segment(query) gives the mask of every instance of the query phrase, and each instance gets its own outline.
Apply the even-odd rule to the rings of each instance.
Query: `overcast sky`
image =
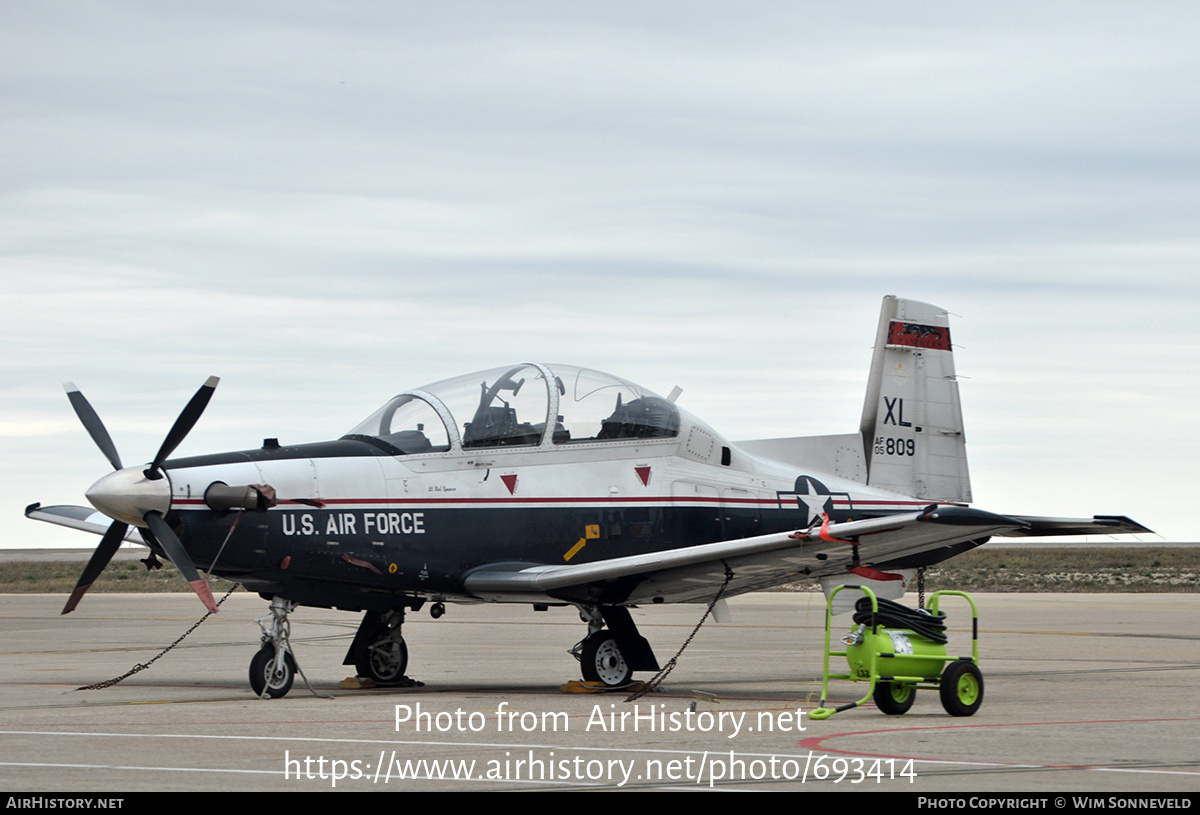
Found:
[[[23,519],[25,503],[84,503],[83,490],[111,469],[73,414],[60,384],[77,382],[106,423],[126,463],[150,459],[182,406],[210,373],[223,381],[180,455],[338,437],[397,391],[511,361],[579,363],[624,376],[663,394],[682,386],[681,404],[733,439],[855,431],[881,296],[892,292],[951,310],[976,506],[1000,512],[1053,515],[1127,514],[1173,540],[1194,540],[1200,352],[1200,6],[1183,3],[607,3],[7,2],[0,5],[0,390],[0,547],[95,545],[97,538]]]

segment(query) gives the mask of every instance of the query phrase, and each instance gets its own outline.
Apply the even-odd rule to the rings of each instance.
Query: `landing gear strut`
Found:
[[[288,641],[290,627],[287,615],[296,608],[296,604],[279,597],[273,597],[270,606],[270,614],[257,620],[262,630],[262,646],[250,663],[249,678],[253,691],[262,698],[280,698],[287,694],[293,683],[296,672],[296,664]]]
[[[407,647],[402,635],[402,627],[405,613],[403,609],[395,609],[382,613],[366,612],[343,664],[353,664],[358,675],[371,679],[377,686],[399,685],[404,678],[408,659]]]

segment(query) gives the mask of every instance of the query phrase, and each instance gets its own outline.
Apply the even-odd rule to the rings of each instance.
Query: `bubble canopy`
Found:
[[[382,445],[393,455],[411,455],[465,449],[603,443],[634,439],[670,439],[679,435],[680,412],[671,402],[629,381],[595,370],[571,366],[528,363],[483,371],[439,382],[396,396],[343,436]]]

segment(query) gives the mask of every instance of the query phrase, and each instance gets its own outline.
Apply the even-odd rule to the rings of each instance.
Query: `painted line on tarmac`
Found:
[[[805,738],[798,742],[798,747],[832,753],[869,758],[912,760],[918,763],[1020,770],[1079,770],[1118,773],[1138,773],[1200,777],[1200,770],[1175,770],[1078,764],[1006,763],[933,758],[911,755],[896,755],[858,751],[827,746],[826,741],[843,737],[892,735],[913,732],[979,729],[1043,727],[1048,726],[1065,727],[1081,725],[1115,725],[1169,723],[1186,723],[1200,721],[1200,717],[1170,717],[1166,718],[1082,720],[1076,721],[968,724],[953,724],[845,732]],[[1177,764],[1187,764],[1195,762],[1181,761]]]

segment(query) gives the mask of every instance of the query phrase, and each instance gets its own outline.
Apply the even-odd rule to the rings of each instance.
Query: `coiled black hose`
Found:
[[[913,609],[893,601],[879,598],[876,622],[886,628],[908,629],[938,644],[946,644],[948,640],[945,631],[945,616],[944,611],[934,615],[923,609]],[[870,598],[864,596],[855,602],[854,623],[871,625],[872,607]]]

